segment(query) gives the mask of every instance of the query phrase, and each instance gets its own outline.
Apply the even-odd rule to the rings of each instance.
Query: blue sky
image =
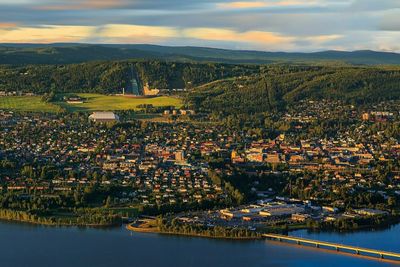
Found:
[[[339,50],[356,50],[367,49],[400,52],[400,0],[257,0],[251,1],[241,0],[237,1],[217,0],[0,0],[0,43],[42,43],[65,42],[100,43],[145,43],[167,45],[186,45],[205,46],[234,49],[252,49],[268,51],[317,51],[334,49]]]

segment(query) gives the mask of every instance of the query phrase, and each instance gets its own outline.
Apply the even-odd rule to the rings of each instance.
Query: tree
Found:
[[[108,196],[106,200],[105,206],[108,208],[112,205],[112,200],[111,196]]]

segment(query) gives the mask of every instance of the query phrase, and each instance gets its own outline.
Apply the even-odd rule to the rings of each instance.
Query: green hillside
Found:
[[[400,69],[339,67],[298,67],[289,66],[285,67],[268,67],[258,75],[234,79],[223,80],[218,82],[196,88],[186,96],[186,102],[198,111],[209,112],[221,112],[225,114],[251,114],[285,108],[288,105],[294,105],[298,101],[304,99],[338,99],[350,102],[376,102],[386,99],[400,99]]]
[[[259,72],[259,67],[252,65],[232,65],[212,63],[205,64],[195,63],[180,63],[156,61],[108,61],[106,62],[93,62],[77,64],[61,65],[32,65],[14,66],[0,65],[0,91],[15,91],[32,92],[40,94],[51,92],[67,92],[100,93],[106,94],[113,93],[118,93],[129,86],[133,75],[139,79],[140,84],[144,85],[148,83],[150,87],[162,89],[188,88],[224,78],[241,76]]]

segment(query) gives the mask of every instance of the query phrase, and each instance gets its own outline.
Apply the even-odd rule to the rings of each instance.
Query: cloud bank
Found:
[[[5,43],[41,43],[64,42],[101,43],[148,43],[166,45],[193,45],[240,49],[253,49],[269,51],[315,51],[335,49],[340,50],[355,50],[362,49],[385,50],[400,52],[400,24],[398,18],[400,14],[400,2],[396,0],[258,0],[251,1],[203,0],[0,0],[0,42]]]

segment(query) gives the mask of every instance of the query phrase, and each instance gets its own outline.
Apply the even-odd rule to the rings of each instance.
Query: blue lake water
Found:
[[[270,241],[231,241],[181,237],[152,234],[131,233],[123,227],[111,229],[89,229],[48,227],[9,223],[1,222],[0,227],[0,267],[55,267],[59,266],[64,267],[153,267],[161,266],[166,267],[232,267],[236,266],[255,267],[272,266],[276,267],[293,266],[360,266],[364,267],[373,266],[400,266],[392,262],[373,260],[311,248],[303,248],[296,245],[288,245]],[[379,231],[342,234],[334,233],[309,233],[303,230],[290,233],[297,236],[384,250],[400,252],[400,224],[389,229]]]

